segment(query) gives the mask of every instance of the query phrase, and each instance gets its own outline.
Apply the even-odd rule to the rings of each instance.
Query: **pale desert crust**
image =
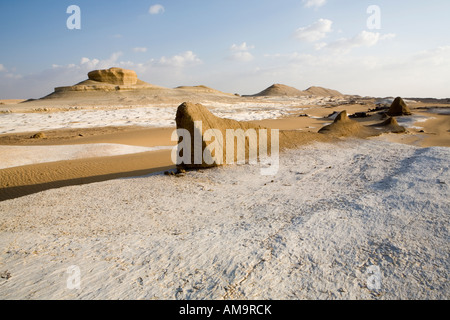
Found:
[[[281,159],[280,171],[276,176],[266,177],[261,175],[259,166],[236,166],[213,170],[189,172],[183,177],[167,177],[161,174],[143,178],[123,179],[56,189],[0,203],[0,233],[2,272],[0,299],[74,299],[189,300],[218,299],[242,300],[263,299],[310,300],[319,299],[372,300],[445,299],[449,296],[448,221],[448,203],[450,172],[448,168],[449,150],[445,148],[421,149],[409,146],[383,142],[351,139],[334,144],[316,144],[293,150]],[[73,290],[73,267],[78,267],[81,282],[79,290]],[[374,286],[373,275],[380,277],[381,286]]]

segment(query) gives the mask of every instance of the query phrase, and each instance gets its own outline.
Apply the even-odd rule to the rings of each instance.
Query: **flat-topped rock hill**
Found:
[[[106,70],[95,70],[88,73],[89,80],[97,81],[98,82],[114,84],[119,85],[137,85],[138,79],[136,72],[132,70],[128,70],[119,68],[111,68]]]
[[[55,88],[55,93],[68,92],[91,91],[108,92],[112,91],[129,90],[152,89],[158,88],[162,89],[164,88],[150,84],[138,79],[136,71],[119,68],[111,68],[104,70],[95,70],[88,73],[88,80],[83,81],[73,86],[59,87]]]

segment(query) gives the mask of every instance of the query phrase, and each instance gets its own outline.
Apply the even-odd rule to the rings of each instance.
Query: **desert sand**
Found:
[[[0,298],[5,299],[446,299],[449,295],[448,213],[449,209],[450,104],[434,101],[406,101],[412,114],[387,120],[376,108],[394,101],[345,95],[332,90],[314,87],[304,91],[281,85],[275,85],[253,96],[245,97],[226,93],[204,86],[183,86],[171,89],[143,83],[131,73],[125,73],[123,82],[106,85],[90,79],[72,87],[57,88],[53,94],[36,101],[11,101],[0,106],[0,212],[2,216],[0,227]],[[171,150],[178,142],[172,140],[178,106],[186,100],[202,104],[217,122],[281,130],[282,155],[279,173],[272,177],[260,176],[258,165],[236,165],[164,175],[177,170],[171,159]],[[75,290],[68,285],[72,265],[80,268],[81,287]],[[373,270],[379,270],[380,288],[372,288]],[[353,116],[365,112],[367,117]]]

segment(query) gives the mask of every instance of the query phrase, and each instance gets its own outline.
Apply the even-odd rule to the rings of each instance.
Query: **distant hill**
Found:
[[[286,85],[280,84],[275,84],[257,94],[251,96],[257,97],[272,96],[286,96],[290,97],[307,96],[313,95],[315,96],[338,97],[343,96],[339,91],[333,90],[320,87],[311,87],[304,91]]]
[[[321,87],[315,87],[313,86],[304,91],[308,93],[311,95],[319,96],[334,97],[341,97],[344,95],[339,92],[335,90],[325,88]]]
[[[203,85],[200,85],[196,86],[181,86],[174,88],[177,90],[183,90],[200,93],[211,93],[216,94],[231,95],[231,94],[220,91]]]
[[[289,86],[281,84],[275,84],[257,94],[253,95],[256,96],[288,96],[292,97],[297,96],[304,96],[308,94],[305,92]]]

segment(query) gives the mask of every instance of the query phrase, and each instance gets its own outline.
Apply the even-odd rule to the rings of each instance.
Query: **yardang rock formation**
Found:
[[[153,89],[164,89],[164,88],[146,83],[146,82],[139,80],[135,71],[119,68],[111,68],[104,70],[95,70],[88,73],[88,80],[83,81],[73,86],[59,87],[55,88],[55,93],[83,92],[90,91],[104,92],[132,90]]]
[[[407,116],[412,115],[412,114],[409,108],[401,97],[397,97],[393,102],[387,114],[388,115],[392,117],[395,116]]]
[[[261,128],[267,133],[267,149],[270,153],[271,141],[271,132],[265,128],[246,122],[241,122],[229,119],[220,118],[214,115],[203,105],[185,102],[178,107],[176,118],[177,130],[186,130],[187,135],[179,138],[179,146],[183,146],[178,152],[178,156],[183,159],[183,163],[178,163],[180,167],[187,168],[202,168],[213,167],[231,162],[234,163],[240,160],[239,156],[243,157],[245,161],[253,159],[258,156],[258,145]],[[256,133],[254,143],[250,143],[250,139],[246,139],[245,134],[249,131]],[[239,141],[235,141],[235,138],[244,142],[244,149],[239,150]],[[237,134],[230,140],[230,132]],[[245,154],[238,154],[241,150],[245,150]],[[190,138],[190,144],[184,140]]]
[[[111,68],[106,70],[95,70],[88,73],[88,79],[99,82],[112,84],[119,85],[137,85],[138,79],[136,72],[132,70],[128,70],[119,68]]]
[[[390,118],[385,121],[381,123],[370,126],[365,126],[356,121],[349,118],[346,111],[342,111],[336,118],[332,124],[324,127],[318,131],[321,134],[325,134],[330,136],[339,137],[353,137],[366,138],[371,136],[375,136],[379,135],[383,133],[402,133],[406,132],[406,129],[398,124],[395,118]]]

